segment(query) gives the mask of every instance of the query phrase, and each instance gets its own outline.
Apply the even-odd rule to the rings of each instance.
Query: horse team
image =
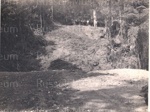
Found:
[[[103,27],[101,31],[100,32],[100,38],[104,38],[107,31],[106,32],[105,22],[101,20],[96,20],[96,22],[92,19],[88,20],[81,20],[77,19],[73,21],[70,21],[68,25],[76,25],[91,26],[95,26],[95,23],[97,28],[98,27]],[[113,22],[110,28],[111,37],[113,38],[119,33],[120,29],[120,23],[116,20],[114,21]]]
[[[96,23],[97,28],[98,27],[105,27],[105,23],[103,22],[97,21],[94,23],[94,20],[90,19],[92,20],[76,20],[72,23],[75,25],[80,25],[89,26],[89,25],[91,26],[95,26],[94,24]]]

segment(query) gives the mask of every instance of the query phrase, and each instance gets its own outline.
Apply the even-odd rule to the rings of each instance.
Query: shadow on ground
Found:
[[[64,112],[87,112],[87,110],[90,112],[109,111],[111,110],[116,112],[137,111],[134,109],[136,109],[140,108],[145,105],[143,99],[138,98],[135,101],[135,97],[137,97],[139,91],[137,87],[136,92],[135,90],[135,84],[139,84],[139,82],[134,81],[130,86],[126,86],[120,85],[117,86],[104,89],[90,90],[82,91],[78,89],[71,88],[67,86],[62,87],[62,85],[68,84],[74,82],[78,80],[95,77],[95,78],[110,75],[108,74],[102,74],[98,73],[94,74],[87,74],[84,72],[80,70],[73,71],[63,70],[56,70],[52,71],[43,72],[21,73],[0,73],[0,80],[1,84],[0,89],[1,90],[0,95],[0,109],[3,110],[8,110],[13,111],[11,110],[24,111],[24,110],[28,111],[35,110],[33,111],[42,110],[48,110],[51,112],[62,112],[64,109]],[[137,102],[141,102],[142,103],[134,104]],[[126,82],[129,83],[131,82]]]

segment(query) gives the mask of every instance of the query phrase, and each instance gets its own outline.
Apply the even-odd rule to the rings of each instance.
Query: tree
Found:
[[[119,17],[120,15],[119,19],[120,17],[120,34],[121,32],[120,36],[123,37],[123,25],[122,18],[122,14],[124,11],[124,5],[123,0],[120,0],[119,5],[120,3],[120,9],[119,13],[120,11]]]

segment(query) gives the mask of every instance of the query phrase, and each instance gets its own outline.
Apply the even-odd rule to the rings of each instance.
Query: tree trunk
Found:
[[[93,19],[94,27],[97,27],[97,21],[96,12],[97,11],[93,10]]]
[[[112,14],[111,9],[112,5],[111,0],[109,0],[109,29],[111,27],[112,23]]]
[[[123,37],[123,27],[122,16],[122,12],[124,12],[124,5],[123,0],[120,0],[119,5],[120,3],[120,9],[119,13],[120,21],[120,31],[121,35],[120,33],[121,37]]]
[[[109,0],[109,10],[108,21],[107,26],[108,24],[108,38],[111,39],[111,34],[110,30],[112,23],[112,18],[111,5],[111,0]]]
[[[54,13],[54,9],[53,4],[54,6],[53,1],[54,0],[52,0],[52,4],[51,9],[52,13],[51,11],[51,20],[53,24],[53,22],[54,18],[53,20],[54,16],[53,18]]]
[[[42,28],[43,27],[42,24],[43,24],[42,21],[42,12],[41,11],[42,11],[40,7],[40,24],[41,24],[40,27]]]

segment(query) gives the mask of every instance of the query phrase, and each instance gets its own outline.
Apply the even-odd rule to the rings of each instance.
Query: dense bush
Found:
[[[149,6],[149,1],[147,0],[137,0],[131,3],[131,5],[135,8],[139,7],[140,6],[144,6],[148,8]]]
[[[141,91],[139,92],[141,92],[141,96],[144,97],[145,102],[148,106],[148,85],[144,85],[146,86],[143,86]]]
[[[0,69],[2,71],[24,71],[37,70],[40,68],[39,61],[40,60],[36,60],[37,52],[38,51],[43,51],[44,54],[44,50],[42,47],[46,45],[46,42],[42,37],[34,35],[32,30],[31,29],[30,24],[35,22],[31,21],[34,17],[32,15],[32,7],[31,9],[30,5],[19,5],[13,2],[2,2],[2,7],[1,12],[2,10],[2,17],[1,15],[2,20],[1,29],[1,50]],[[11,57],[14,53],[15,57]],[[13,58],[15,59],[10,59]]]

